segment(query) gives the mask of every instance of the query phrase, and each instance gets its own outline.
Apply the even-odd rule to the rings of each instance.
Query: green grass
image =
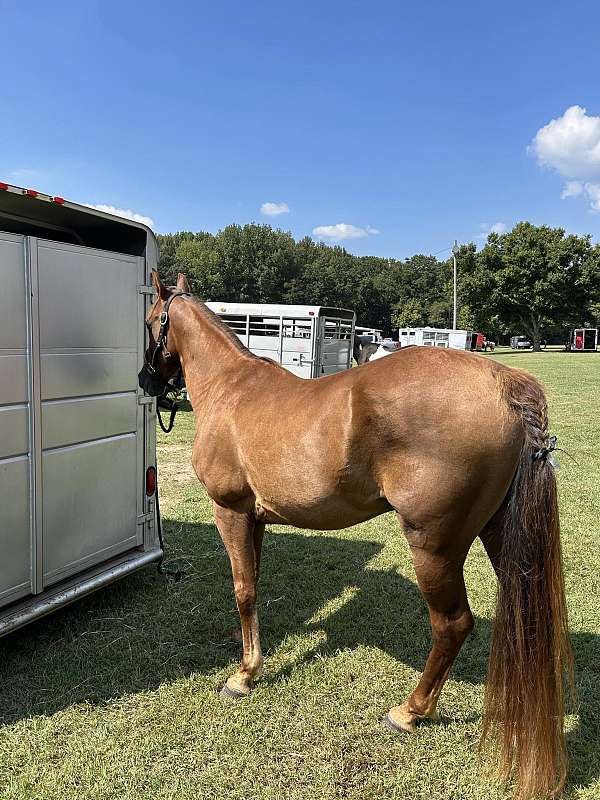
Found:
[[[160,460],[168,558],[186,566],[187,576],[179,582],[163,579],[151,568],[0,641],[0,797],[14,799],[211,798],[318,799],[494,800],[507,796],[490,775],[492,756],[476,754],[495,588],[493,573],[479,543],[472,548],[465,574],[477,627],[460,654],[441,699],[443,724],[423,727],[413,737],[389,734],[380,726],[381,715],[411,692],[426,657],[430,636],[425,607],[416,588],[407,546],[391,514],[345,531],[325,534],[273,526],[265,539],[260,605],[265,673],[252,697],[240,703],[222,701],[216,692],[238,661],[240,645],[231,636],[238,623],[227,559],[212,522],[209,504],[188,465],[194,419],[184,412],[170,437],[160,436]],[[559,479],[568,594],[580,697],[580,713],[567,718],[571,767],[567,798],[600,798],[600,469],[598,465],[600,355],[508,353],[491,356],[539,375],[548,391],[553,429],[570,457],[561,452]]]

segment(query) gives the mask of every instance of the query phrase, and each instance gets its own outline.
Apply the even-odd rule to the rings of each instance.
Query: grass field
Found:
[[[127,798],[317,800],[389,798],[412,800],[493,800],[508,796],[491,776],[492,755],[476,753],[495,591],[494,575],[479,543],[472,548],[465,574],[476,626],[457,661],[441,699],[442,724],[422,727],[415,736],[393,735],[380,726],[381,715],[411,692],[427,654],[430,634],[425,607],[416,588],[406,544],[391,514],[345,531],[322,534],[273,526],[265,538],[260,597],[263,648],[267,656],[264,675],[251,698],[238,703],[220,700],[217,690],[238,661],[240,646],[231,635],[238,624],[227,559],[212,522],[209,505],[188,464],[194,419],[184,412],[171,437],[160,436],[161,492],[169,560],[184,565],[188,574],[179,582],[162,578],[151,568],[0,641],[0,798],[123,799]],[[600,798],[600,413],[600,355],[502,353],[492,357],[535,373],[545,384],[550,401],[552,428],[564,450],[559,478],[568,596],[580,700],[580,712],[567,718],[571,767],[567,798]]]

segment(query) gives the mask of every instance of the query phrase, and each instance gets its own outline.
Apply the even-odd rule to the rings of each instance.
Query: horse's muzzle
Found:
[[[156,397],[161,395],[165,392],[167,385],[157,374],[156,372],[151,370],[146,362],[138,374],[138,382],[141,389],[148,395]]]

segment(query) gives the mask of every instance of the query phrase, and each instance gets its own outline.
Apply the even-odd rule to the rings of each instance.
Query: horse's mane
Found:
[[[200,300],[194,296],[191,296],[195,306],[200,312],[212,325],[218,329],[241,351],[250,352],[246,346],[242,343],[240,339],[226,323],[214,312],[209,308]]]
[[[200,299],[195,296],[190,294],[190,298],[195,306],[204,318],[208,320],[211,325],[215,327],[240,351],[253,355],[249,349],[243,344],[239,338],[225,322],[215,313],[203,303]],[[170,287],[173,291],[177,287]]]

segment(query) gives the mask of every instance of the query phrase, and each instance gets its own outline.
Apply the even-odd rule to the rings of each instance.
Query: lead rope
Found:
[[[162,527],[162,523],[160,511],[158,474],[157,470],[156,475],[155,497],[156,505],[157,533],[162,554],[157,565],[157,570],[159,574],[172,577],[176,582],[182,579],[186,575],[185,571],[178,568],[166,568],[163,564],[165,557],[165,548]],[[156,411],[159,424],[164,433],[169,434],[173,429],[178,406],[176,399],[169,399],[166,393],[157,399],[157,404]],[[166,404],[170,411],[169,425],[165,426],[160,415],[159,407],[161,401]]]
[[[186,575],[185,571],[178,568],[168,568],[163,565],[165,557],[165,551],[159,500],[159,494],[158,473],[157,471],[156,478],[155,498],[156,506],[156,510],[157,530],[159,542],[162,554],[157,564],[157,572],[162,575],[168,576],[173,578],[175,582],[179,581]]]
[[[175,419],[178,408],[177,402],[168,398],[166,394],[158,398],[156,411],[159,424],[163,432],[167,434],[171,432],[174,426]],[[170,419],[166,427],[163,421],[160,412],[160,404],[161,400],[167,407],[165,410],[170,410]]]
[[[156,411],[159,424],[163,432],[167,434],[171,432],[174,426],[175,419],[179,406],[178,400],[182,397],[181,389],[183,382],[182,372],[180,369],[172,379],[178,382],[167,386],[164,393],[157,398],[157,402]],[[160,413],[161,407],[170,412],[169,423],[165,426]],[[169,393],[173,394],[172,398],[168,397]]]

